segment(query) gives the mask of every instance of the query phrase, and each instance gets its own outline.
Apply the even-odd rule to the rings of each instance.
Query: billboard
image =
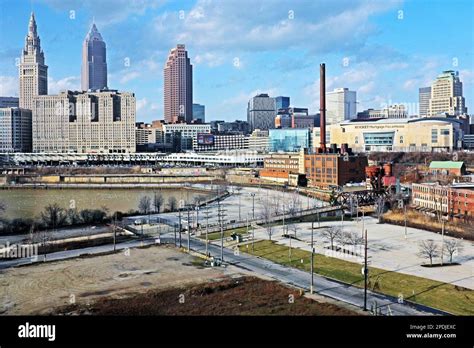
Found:
[[[203,133],[198,133],[197,137],[197,141],[198,145],[214,145],[214,136],[213,134]]]

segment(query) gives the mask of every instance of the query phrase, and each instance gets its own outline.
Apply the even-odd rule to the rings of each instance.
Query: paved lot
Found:
[[[368,232],[368,239],[369,243],[368,252],[371,266],[379,268],[422,277],[449,283],[467,288],[474,289],[474,242],[461,240],[463,249],[458,255],[454,256],[453,261],[461,264],[459,265],[433,268],[421,267],[421,263],[429,263],[428,259],[424,259],[417,255],[419,251],[419,242],[423,240],[432,239],[441,245],[442,235],[414,228],[407,228],[407,238],[405,238],[405,227],[386,224],[379,224],[377,219],[365,216],[364,225]],[[361,257],[345,255],[341,253],[333,253],[324,248],[330,244],[322,236],[322,229],[315,229],[314,238],[316,252],[347,260],[353,262],[363,262]],[[299,223],[297,227],[297,237],[303,241],[292,240],[292,247],[298,247],[310,251],[311,229],[311,223]],[[345,221],[342,225],[344,231],[352,231],[362,234],[362,221]],[[289,239],[282,237],[282,227],[277,227],[272,238],[282,244],[289,245]],[[265,229],[259,228],[255,233],[255,238],[269,239]],[[341,226],[341,221],[322,222],[320,226]],[[433,259],[433,263],[440,263],[440,258]],[[444,262],[448,262],[450,257],[444,256]],[[362,256],[363,250],[362,245],[359,251]],[[444,239],[453,238],[445,235]]]

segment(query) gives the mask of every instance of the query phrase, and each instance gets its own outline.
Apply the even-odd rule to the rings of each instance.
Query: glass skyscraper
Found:
[[[280,96],[279,96],[275,98],[276,106],[276,110],[278,111],[279,109],[288,108],[290,105],[290,97]]]

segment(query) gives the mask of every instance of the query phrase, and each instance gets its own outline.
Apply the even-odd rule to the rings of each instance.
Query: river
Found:
[[[34,218],[39,216],[41,212],[46,206],[56,203],[65,209],[75,206],[78,211],[85,209],[95,209],[106,207],[110,213],[117,211],[126,212],[133,210],[137,210],[141,197],[148,195],[153,200],[154,192],[161,193],[164,199],[164,208],[168,208],[168,198],[175,197],[178,202],[181,200],[192,203],[195,197],[209,198],[211,196],[204,192],[187,189],[174,188],[152,189],[141,188],[131,189],[38,189],[26,188],[24,189],[0,190],[0,201],[7,207],[2,216],[9,219],[18,218]]]

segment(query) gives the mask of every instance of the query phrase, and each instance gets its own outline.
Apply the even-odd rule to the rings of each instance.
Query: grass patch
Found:
[[[402,294],[404,299],[459,315],[474,315],[474,291],[469,289],[415,276],[369,267],[369,290],[397,297]],[[245,252],[268,259],[277,263],[307,271],[310,271],[310,252],[298,249],[292,249],[292,259],[290,263],[288,247],[277,244],[273,241],[266,240],[255,243],[254,251],[241,246],[240,251]],[[318,254],[314,256],[314,269],[315,273],[354,285],[363,288],[363,277],[361,273],[362,264],[360,264]]]
[[[224,234],[224,238],[230,237],[231,235],[235,233],[239,235],[244,235],[248,232],[246,227],[240,227],[242,228],[237,228],[233,229],[225,230],[223,234]],[[213,232],[208,234],[208,239],[211,240],[217,240],[221,238],[221,232],[219,231],[217,232]],[[198,237],[202,239],[206,239],[205,231],[203,234]],[[253,228],[249,226],[249,233],[252,229]]]

